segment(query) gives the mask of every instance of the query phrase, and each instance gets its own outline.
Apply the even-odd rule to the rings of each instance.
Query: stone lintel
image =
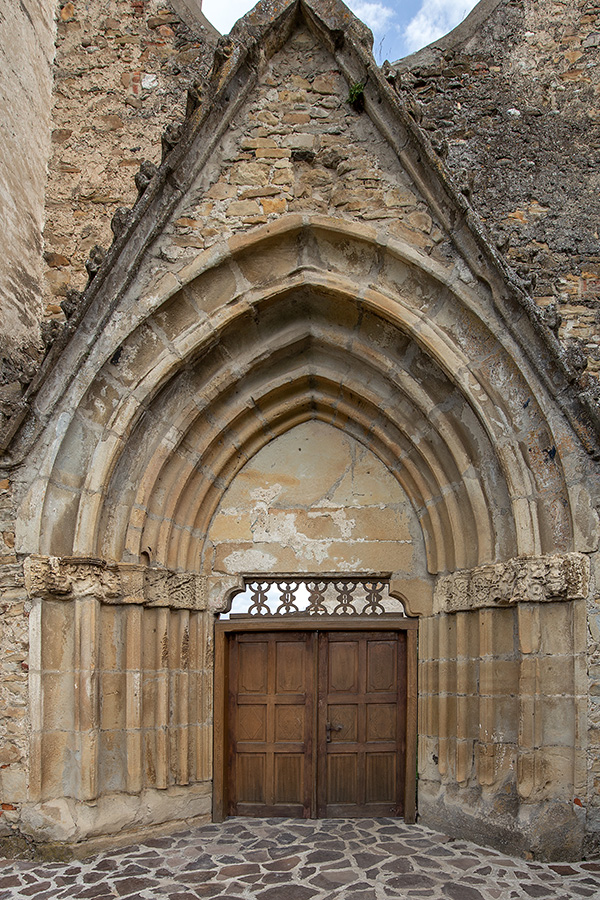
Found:
[[[535,557],[519,557],[502,562],[459,571],[439,579],[434,591],[433,613],[449,613],[493,607],[503,607],[523,603],[533,603],[567,601],[586,598],[589,590],[590,565],[588,557],[580,553],[568,553],[558,555]]]
[[[59,557],[32,555],[26,559],[24,566],[27,594],[33,599],[70,601],[88,599],[111,605],[134,605],[215,612],[226,608],[229,595],[233,589],[243,589],[243,580],[235,576],[213,577],[191,572],[175,572],[161,568],[152,569],[139,564],[113,563],[90,557]]]

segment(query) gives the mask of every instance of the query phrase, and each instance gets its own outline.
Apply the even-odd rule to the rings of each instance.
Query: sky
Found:
[[[379,64],[385,59],[394,61],[417,50],[446,33],[460,23],[476,4],[477,0],[345,0],[347,6],[370,27],[374,35],[374,54]],[[202,11],[213,25],[223,34],[227,34],[235,22],[253,7],[255,0],[203,0]]]

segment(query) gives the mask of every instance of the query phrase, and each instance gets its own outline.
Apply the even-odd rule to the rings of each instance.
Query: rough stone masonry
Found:
[[[597,281],[597,48],[600,12],[594,3],[484,0],[452,36],[391,67],[374,64],[371,34],[339,0],[262,2],[223,39],[192,5],[141,0],[72,1],[10,12],[17,47],[40,47],[35,70],[8,68],[3,86],[12,108],[28,112],[6,120],[6,253],[2,262],[4,328],[1,378],[0,561],[3,714],[0,719],[0,832],[9,847],[131,840],[135,834],[208,820],[213,806],[213,759],[229,760],[228,730],[213,729],[214,697],[223,697],[228,659],[214,656],[214,624],[249,581],[325,575],[382,578],[419,627],[418,714],[414,723],[398,722],[419,752],[417,809],[424,824],[451,823],[456,834],[544,860],[596,854],[600,835],[597,563],[598,539]]]

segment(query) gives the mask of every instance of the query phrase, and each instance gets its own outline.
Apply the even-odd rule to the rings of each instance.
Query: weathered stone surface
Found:
[[[41,358],[43,347],[40,337],[42,271],[45,267],[42,258],[42,226],[44,218],[44,188],[50,145],[52,94],[52,66],[56,25],[54,20],[55,2],[43,0],[29,9],[23,5],[9,6],[3,12],[3,38],[0,42],[0,64],[3,75],[0,87],[0,102],[4,111],[0,125],[0,143],[2,147],[3,163],[0,178],[0,220],[3,248],[0,270],[0,302],[2,314],[2,333],[0,337],[0,423],[15,410],[2,404],[2,388],[8,384],[27,384]],[[57,264],[57,259],[51,259],[48,266]]]
[[[558,821],[565,821],[563,853],[575,859],[581,852],[584,831],[583,816],[574,806],[572,797],[585,788],[584,755],[580,737],[584,730],[587,684],[585,669],[585,635],[578,630],[585,604],[584,600],[523,604],[516,608],[487,608],[444,615],[423,622],[421,633],[421,720],[428,737],[419,739],[420,813],[425,822],[452,822],[452,828],[480,840],[480,823],[491,815],[490,836],[496,846],[523,850],[536,844],[536,856],[543,852],[545,812],[555,801]],[[460,784],[445,792],[442,786],[456,781]],[[553,632],[552,644],[548,644],[544,636]],[[547,791],[551,779],[555,787]],[[559,854],[557,846],[550,853]]]
[[[594,376],[600,369],[597,315],[599,304],[598,239],[590,223],[598,218],[598,197],[588,173],[596,163],[600,145],[600,126],[593,98],[598,92],[598,75],[594,60],[598,10],[579,0],[570,3],[552,2],[530,5],[521,2],[492,4],[443,40],[395,65],[399,95],[416,99],[422,124],[453,174],[467,176],[469,197],[494,236],[497,246],[522,276],[530,281],[532,292],[541,308],[554,304],[561,315],[560,336],[580,339]]]
[[[296,572],[391,571],[426,575],[422,548],[414,543],[415,526],[403,491],[374,455],[335,429],[320,423],[308,423],[299,426],[272,442],[242,469],[223,498],[208,532],[204,564],[206,571]],[[383,550],[385,558],[383,569],[379,556]],[[315,460],[314,449],[319,447],[319,456]]]
[[[125,793],[113,794],[108,793],[92,806],[69,799],[48,801],[44,803],[26,805],[23,810],[22,831],[44,841],[58,841],[75,843],[85,837],[112,835],[114,840],[122,832],[127,835],[164,823],[177,821],[196,820],[197,824],[203,824],[208,820],[210,808],[210,792],[208,784],[198,784],[187,790],[176,786],[162,791],[148,789],[136,796],[129,796]]]
[[[507,605],[523,602],[539,603],[560,600],[586,599],[589,591],[589,559],[580,553],[571,555],[531,559],[521,558],[492,566],[482,567],[466,572],[459,572],[438,581],[434,595],[434,612],[455,612],[464,610]]]
[[[36,369],[6,356],[0,410],[12,423],[3,436],[7,462],[0,490],[0,575],[3,591],[3,691],[2,834],[17,828],[67,840],[128,832],[138,816],[144,828],[203,813],[196,803],[212,776],[212,613],[224,609],[251,573],[393,573],[393,594],[420,616],[419,790],[422,816],[521,852],[559,853],[547,813],[551,802],[571,857],[582,853],[586,814],[588,849],[597,845],[600,772],[600,619],[594,594],[598,528],[597,412],[582,387],[591,384],[582,339],[593,349],[591,287],[596,263],[591,228],[578,237],[570,182],[563,211],[546,173],[567,170],[549,143],[552,104],[574,128],[578,173],[590,158],[583,138],[596,78],[578,70],[596,44],[560,31],[559,3],[532,12],[521,2],[497,2],[480,38],[486,45],[409,61],[400,86],[402,106],[368,55],[370,33],[336,0],[260,4],[218,47],[205,92],[198,82],[209,63],[202,34],[192,34],[169,7],[119,0],[61,6],[46,231],[47,315],[68,324],[44,329],[54,345],[23,401],[23,388]],[[449,134],[448,175],[423,135],[434,119]],[[494,173],[509,133],[519,171],[509,187]],[[563,82],[540,93],[524,47]],[[510,51],[497,67],[488,36],[508,28]],[[182,125],[184,94],[173,100],[180,73],[195,80]],[[85,297],[69,290],[91,249]],[[419,889],[410,870],[398,866],[391,887]],[[306,866],[305,878],[345,881],[345,866],[317,874]],[[364,78],[360,105],[347,102],[350,77]],[[286,872],[269,871],[263,890],[281,890]],[[536,110],[522,105],[527,78],[534,79]],[[115,241],[106,256],[98,250],[112,218]],[[574,2],[567,19],[594,28]],[[539,161],[542,195],[530,179]],[[444,156],[444,135],[433,135],[433,146]],[[555,262],[568,286],[553,284]],[[422,116],[413,93],[431,105]],[[542,274],[539,292],[527,270]],[[488,109],[493,84],[500,104]]]
[[[188,9],[179,14],[163,2],[155,16],[156,3],[140,5],[100,0],[88,6],[71,2],[72,15],[59,19],[56,52],[54,106],[47,102],[47,112],[52,112],[53,140],[46,200],[50,213],[43,230],[46,249],[69,258],[68,278],[64,287],[82,285],[83,265],[93,244],[111,244],[110,219],[118,207],[134,206],[136,193],[133,176],[143,160],[160,161],[159,134],[168,125],[179,126],[185,111],[185,86],[203,79],[210,64],[210,49],[216,41],[215,33],[202,16],[191,20]],[[103,96],[102,104],[93,103],[98,94]],[[85,224],[82,228],[73,227],[73,222]]]
[[[185,609],[204,609],[208,599],[208,586],[205,578],[195,574],[181,574],[162,569],[151,569],[141,566],[107,564],[104,560],[81,557],[67,558],[32,556],[25,561],[25,585],[30,597],[50,600],[61,599],[67,600],[80,599],[87,597],[106,603],[122,603]]]
[[[28,796],[30,711],[29,704],[28,675],[31,661],[29,650],[29,618],[31,606],[24,589],[22,565],[6,562],[0,568],[0,590],[2,615],[0,621],[0,645],[3,649],[0,665],[0,801],[2,808],[0,815],[0,834],[10,834],[18,819],[18,807]]]

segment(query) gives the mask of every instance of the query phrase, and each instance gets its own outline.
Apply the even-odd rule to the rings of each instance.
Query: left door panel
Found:
[[[315,634],[310,632],[267,633],[232,635],[230,647],[229,731],[229,815],[310,817],[312,804],[313,766],[312,744],[315,684]]]

